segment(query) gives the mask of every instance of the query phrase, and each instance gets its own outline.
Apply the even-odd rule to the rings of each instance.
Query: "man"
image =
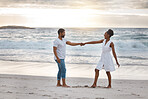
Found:
[[[71,87],[67,85],[65,80],[66,78],[66,70],[65,63],[64,59],[65,61],[66,51],[66,44],[69,45],[73,46],[80,45],[82,46],[82,43],[73,43],[69,41],[68,41],[64,38],[65,36],[65,30],[61,28],[61,29],[58,30],[58,37],[55,41],[54,39],[53,46],[54,58],[56,62],[58,65],[59,70],[57,76],[57,86],[67,87]],[[62,77],[62,83],[61,85],[60,81]]]

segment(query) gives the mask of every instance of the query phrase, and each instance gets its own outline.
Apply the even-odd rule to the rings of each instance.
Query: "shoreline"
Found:
[[[0,61],[0,74],[10,74],[25,75],[42,76],[52,77],[56,77],[58,71],[58,67],[56,63],[47,63],[29,62],[23,62],[5,61]],[[148,73],[148,67],[146,66],[121,66],[121,67],[116,69],[116,71],[112,72],[111,71],[112,77],[112,79],[119,79],[136,80],[148,80],[148,76],[147,71]],[[67,77],[75,77],[90,78],[94,78],[94,74],[95,74],[94,70],[96,66],[95,65],[85,64],[66,64],[67,73],[66,74]],[[107,79],[107,77],[105,71],[106,70],[102,70],[101,69],[99,78],[102,79]]]

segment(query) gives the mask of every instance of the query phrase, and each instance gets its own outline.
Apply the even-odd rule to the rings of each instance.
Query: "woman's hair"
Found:
[[[114,35],[114,34],[113,30],[109,29],[107,32],[107,35],[108,33],[110,37]]]

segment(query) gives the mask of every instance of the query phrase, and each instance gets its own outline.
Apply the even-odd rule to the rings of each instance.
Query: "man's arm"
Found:
[[[112,43],[109,45],[111,46],[113,55],[116,61],[116,63],[118,66],[119,67],[120,67],[120,63],[119,65],[116,54],[114,47],[114,44]]]
[[[57,55],[57,51],[56,53],[57,47],[53,47],[53,51],[55,56],[56,56],[58,64],[59,62],[60,64],[60,60],[58,56]]]
[[[83,44],[81,43],[73,43],[69,41],[67,41],[66,44],[69,45],[74,46]]]
[[[83,43],[86,44],[92,44],[103,43],[104,39],[98,41],[94,41]]]

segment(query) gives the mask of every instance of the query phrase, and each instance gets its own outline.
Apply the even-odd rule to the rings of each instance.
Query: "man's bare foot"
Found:
[[[67,85],[66,85],[62,85],[62,87],[71,87]]]
[[[55,85],[58,87],[63,86],[60,84]]]
[[[90,87],[93,88],[97,87],[96,86],[96,84],[94,84]]]
[[[109,85],[105,88],[111,88],[111,86]]]

